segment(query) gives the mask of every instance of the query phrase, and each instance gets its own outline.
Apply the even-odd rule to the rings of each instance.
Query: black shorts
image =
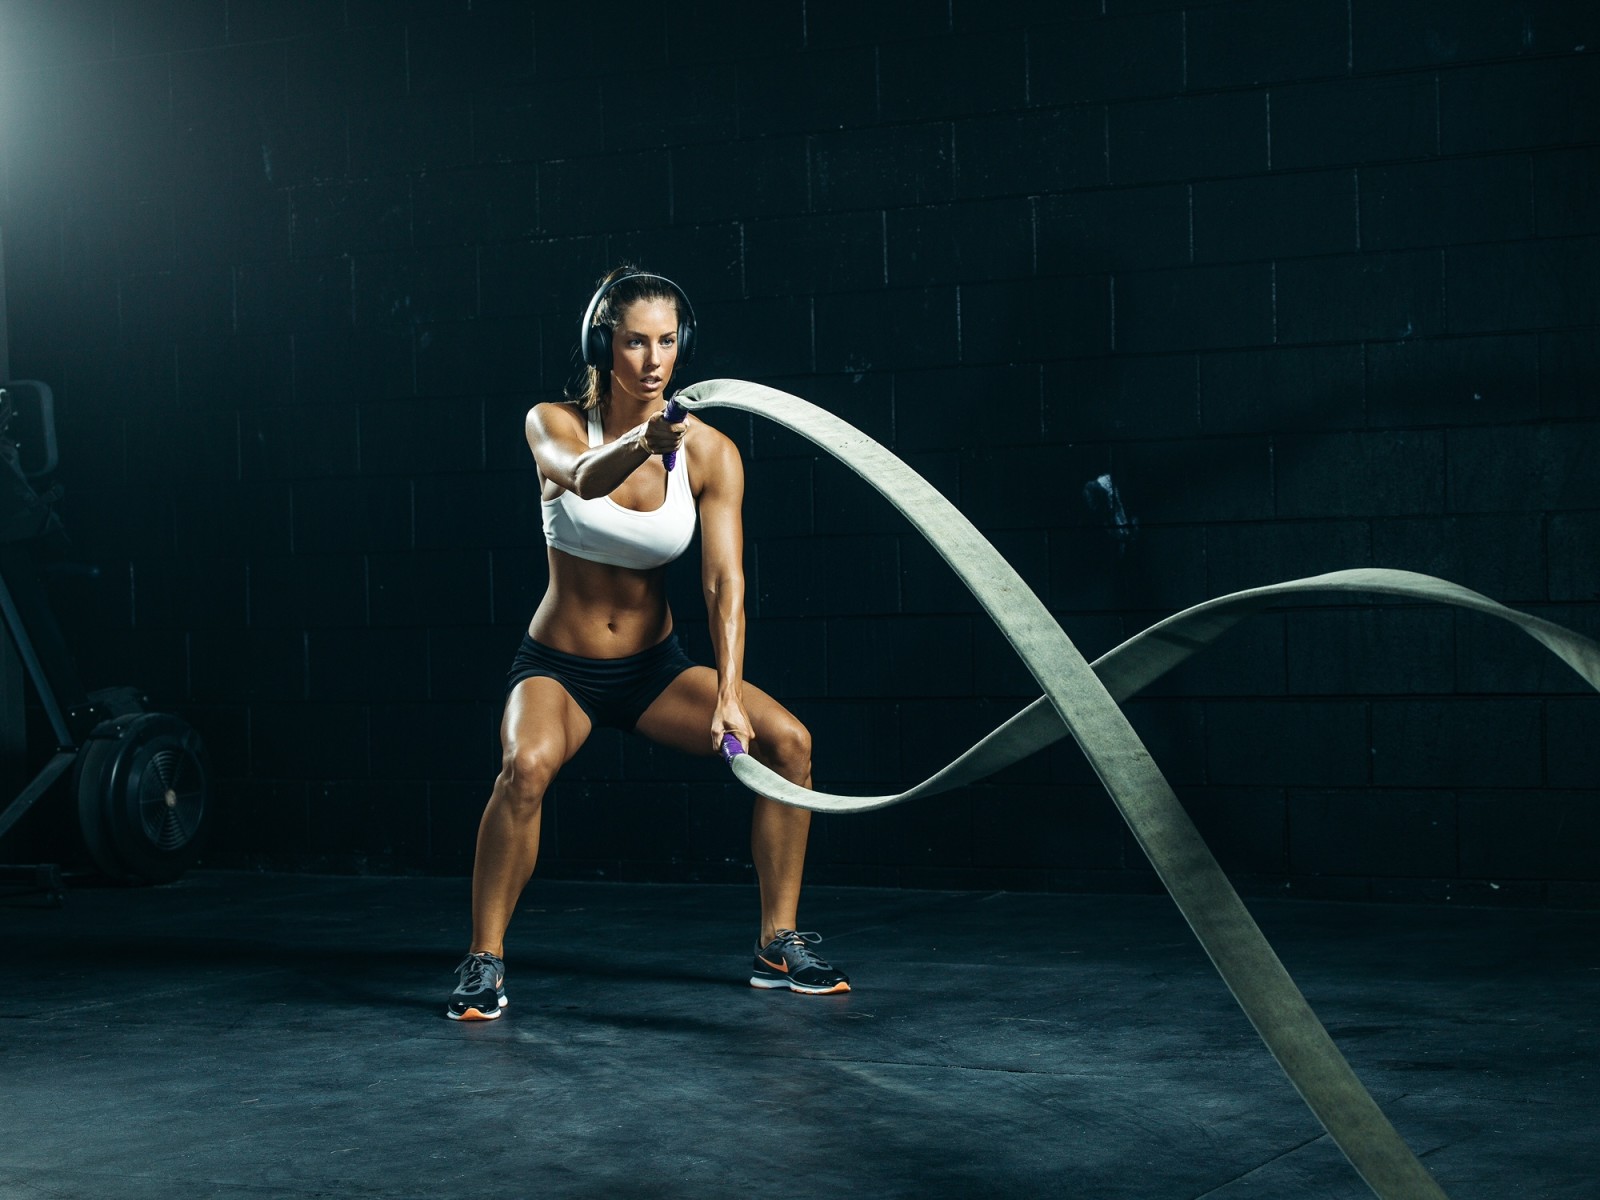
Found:
[[[615,659],[598,659],[572,655],[544,645],[525,634],[508,673],[507,696],[524,679],[547,676],[560,683],[596,727],[609,726],[631,732],[641,715],[683,671],[696,665],[682,650],[674,633],[653,647],[637,654]]]

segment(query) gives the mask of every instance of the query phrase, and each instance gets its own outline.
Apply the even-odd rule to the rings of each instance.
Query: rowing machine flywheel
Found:
[[[196,859],[209,808],[209,779],[202,739],[192,727],[174,715],[156,712],[121,716],[102,722],[85,741],[76,766],[75,786],[81,831],[91,859],[109,877],[127,883],[163,883],[177,879]]]

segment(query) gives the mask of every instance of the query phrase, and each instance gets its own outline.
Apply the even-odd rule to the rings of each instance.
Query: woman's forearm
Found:
[[[612,442],[590,449],[578,457],[573,467],[573,492],[582,499],[591,499],[608,495],[618,487],[653,454],[646,437],[648,422],[638,426]]]
[[[708,587],[706,597],[713,648],[717,665],[719,694],[726,698],[739,699],[742,681],[745,640],[744,579],[739,576],[720,579]]]

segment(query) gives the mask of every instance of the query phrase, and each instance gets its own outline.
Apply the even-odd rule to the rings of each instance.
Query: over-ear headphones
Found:
[[[607,294],[614,288],[630,280],[653,279],[665,284],[674,294],[677,304],[679,320],[676,336],[678,350],[677,361],[679,365],[689,362],[694,352],[696,323],[692,307],[685,292],[670,279],[648,272],[637,272],[622,275],[603,284],[594,294],[585,311],[580,328],[580,344],[582,360],[587,366],[609,371],[613,364],[611,327],[595,324],[595,318]]]

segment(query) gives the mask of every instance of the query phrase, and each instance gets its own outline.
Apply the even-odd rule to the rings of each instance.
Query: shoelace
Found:
[[[821,958],[811,947],[821,942],[822,936],[815,932],[800,932],[793,930],[779,929],[773,941],[777,944],[792,951],[798,961],[797,966],[811,966],[831,970],[831,965]]]
[[[494,986],[493,975],[498,969],[493,958],[484,954],[468,954],[456,968],[457,973],[466,972],[461,979],[460,990],[479,989]]]

